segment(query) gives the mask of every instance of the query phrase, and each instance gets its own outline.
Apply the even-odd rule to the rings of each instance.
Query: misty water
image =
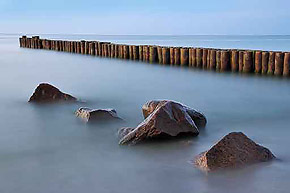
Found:
[[[96,57],[51,51],[19,48],[17,35],[0,35],[0,91],[0,193],[78,193],[82,192],[119,193],[149,193],[206,192],[223,193],[227,192],[236,193],[252,192],[275,193],[289,192],[290,164],[289,140],[290,110],[290,79],[226,73],[218,73],[186,68],[174,67],[123,60]],[[143,120],[141,108],[144,103],[153,99],[172,99],[183,103],[204,113],[209,121],[207,127],[201,131],[199,136],[149,142],[134,146],[118,146],[117,129],[124,126],[134,127]],[[206,174],[195,168],[191,162],[197,154],[208,149],[223,136],[232,131],[241,131],[258,143],[270,149],[278,159],[272,162],[257,164],[240,169],[220,171]],[[120,43],[175,45],[193,45],[206,47],[290,50],[290,36],[137,36],[59,36],[47,35],[42,37],[64,39],[109,40]],[[42,82],[48,82],[86,102],[84,103],[44,105],[26,103],[36,86]],[[74,116],[74,111],[83,106],[93,108],[114,108],[126,123],[86,124]]]

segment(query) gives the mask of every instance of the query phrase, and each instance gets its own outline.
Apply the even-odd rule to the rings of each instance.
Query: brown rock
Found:
[[[201,169],[206,171],[210,171],[223,168],[233,168],[240,167],[246,165],[255,163],[268,161],[276,157],[266,148],[257,144],[241,132],[232,132],[225,136],[220,141],[207,151],[202,153],[196,157],[195,161],[195,165]]]
[[[117,116],[117,114],[116,110],[112,109],[95,109],[85,108],[81,107],[83,108],[79,108],[75,113],[76,116],[81,118],[82,119],[87,122],[100,121],[117,120],[123,120]]]
[[[204,128],[207,122],[206,117],[201,113],[193,109],[182,104],[180,104],[186,111],[193,120],[195,124],[198,128]],[[173,101],[163,100],[151,100],[153,101],[149,101],[142,106],[142,110],[143,112],[144,118],[146,118],[158,107],[166,103],[177,103]]]
[[[125,144],[129,143],[134,144],[148,138],[154,138],[164,136],[176,136],[180,134],[189,133],[199,135],[199,131],[195,123],[189,114],[184,106],[178,103],[170,101],[161,101],[156,107],[154,111],[142,122],[133,130],[123,137],[119,142],[119,144]],[[153,103],[154,105],[157,103]]]
[[[29,102],[51,102],[70,101],[75,101],[78,100],[74,97],[68,94],[62,92],[57,88],[49,84],[45,83],[42,83],[38,85],[38,86],[35,90],[32,96],[30,97]]]

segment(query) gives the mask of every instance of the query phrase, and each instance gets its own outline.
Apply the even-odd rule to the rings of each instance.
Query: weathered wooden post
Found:
[[[143,45],[143,54],[142,52],[143,58],[144,63],[145,62],[147,58],[146,59],[147,55],[147,46],[145,45]]]
[[[162,55],[162,47],[161,46],[157,46],[157,51],[158,59],[158,63],[160,64],[164,63],[162,61],[163,56]]]
[[[22,47],[24,46],[22,46],[23,44],[23,40],[21,36],[19,39],[19,46]]]
[[[109,49],[109,44],[108,43],[104,43],[104,57],[108,57],[109,55],[109,51],[108,53]]]
[[[175,47],[174,50],[174,56],[175,56],[174,60],[174,64],[176,65],[180,65],[180,48],[179,47]]]
[[[67,43],[68,49],[67,47],[67,52],[70,52],[71,48],[71,42],[69,40]],[[52,47],[52,49],[53,49],[53,48]]]
[[[180,51],[180,60],[181,60],[180,62],[181,66],[188,66],[189,62],[189,49],[187,48],[181,48]]]
[[[22,36],[22,40],[23,42],[22,43],[22,47],[25,47],[26,49],[27,45],[27,36]]]
[[[267,74],[268,70],[269,56],[269,52],[262,52],[262,74]]]
[[[139,46],[134,45],[133,48],[133,60],[138,60],[139,58]]]
[[[74,43],[75,42],[71,41],[71,47],[70,52],[73,53],[74,51]]]
[[[72,42],[68,41],[68,52],[71,52],[71,43]],[[53,48],[52,48],[54,51],[54,47],[55,45],[53,41]]]
[[[188,65],[189,66],[191,67],[192,65],[192,55],[193,49],[191,46],[188,51],[188,56],[189,54],[188,58],[189,56]]]
[[[211,50],[210,55],[210,70],[215,70],[216,68],[216,50]]]
[[[211,61],[213,56],[212,55],[214,50],[215,52],[215,49],[211,48],[209,49],[208,50],[208,54],[207,59],[208,57],[207,64],[207,68],[208,70],[212,70],[211,65]],[[215,58],[216,60],[216,55]]]
[[[102,42],[98,42],[97,46],[98,48],[98,56],[100,56],[101,58],[102,54]]]
[[[253,52],[251,51],[244,51],[244,56],[243,54],[244,59],[243,64],[243,73],[248,73],[252,72],[253,66]]]
[[[239,50],[238,52],[239,58],[239,72],[242,73],[243,71],[243,59],[244,51],[243,50]]]
[[[123,47],[124,51],[124,55],[123,58],[125,59],[129,59],[129,46],[128,45],[124,45]]]
[[[170,51],[168,47],[163,47],[162,50],[162,64],[170,64]]]
[[[108,43],[106,43],[105,49],[106,49],[105,53],[106,53],[105,57],[110,57],[110,44]]]
[[[91,55],[92,42],[89,42],[88,45],[88,49],[89,47],[88,51],[88,55]]]
[[[110,58],[114,58],[115,56],[115,44],[111,43],[110,50]]]
[[[132,60],[133,60],[133,49],[132,45],[128,45],[129,49],[129,59]]]
[[[145,45],[144,48],[144,58],[143,56],[144,60],[144,61],[149,62],[149,53],[150,49],[149,51],[149,46]]]
[[[236,50],[231,50],[231,71],[233,72],[237,72],[239,68],[239,52]]]
[[[46,49],[46,39],[43,39],[42,42],[42,48],[45,49]]]
[[[149,62],[152,63],[156,63],[158,59],[157,51],[157,47],[155,46],[150,46],[149,49]]]
[[[139,60],[141,60],[142,62],[143,58],[143,46],[141,45],[139,45]]]
[[[284,53],[280,52],[276,52],[275,55],[275,66],[274,75],[279,76],[281,76],[283,72],[284,55]]]
[[[115,44],[110,44],[110,57],[113,58],[114,58],[115,52]]]
[[[91,42],[86,41],[85,44],[85,53],[83,54],[89,54],[89,43]]]
[[[42,44],[43,40],[44,39],[38,39],[38,49],[43,49],[43,42]],[[62,42],[62,41],[61,40],[61,42]]]
[[[56,51],[60,51],[60,41],[58,39],[56,42]]]
[[[174,47],[171,47],[169,48],[170,52],[170,65],[174,65],[175,61],[175,56]]]
[[[44,49],[48,50],[49,48],[48,44],[48,40],[46,38],[43,43],[44,43]],[[65,43],[65,42],[64,41],[64,43]]]
[[[273,75],[274,74],[275,64],[275,52],[269,52],[269,58],[268,69],[268,73],[269,75]]]
[[[30,38],[26,38],[26,48],[30,48]]]
[[[81,51],[81,46],[79,41],[77,41],[76,44],[76,53],[80,54],[81,53],[80,49]]]
[[[222,50],[221,53],[221,66],[220,71],[224,72],[225,71],[229,70],[230,66],[230,52],[227,50]]]
[[[221,68],[221,50],[217,50],[216,53],[216,71],[220,72]]]
[[[62,41],[60,39],[58,42],[58,50],[56,51],[62,51]],[[39,43],[38,45],[38,50],[39,48]]]
[[[99,56],[98,53],[98,43],[100,42],[96,41],[95,42],[95,55],[98,56]]]
[[[73,53],[74,48],[73,45],[74,47],[73,41],[70,41],[70,52]]]
[[[73,41],[73,52],[76,53],[77,53],[77,41]]]
[[[67,50],[67,41],[63,41],[63,49],[65,53]],[[45,40],[45,49],[49,49],[48,42],[50,40]]]
[[[256,51],[255,54],[255,73],[259,73],[257,74],[261,73],[262,69],[262,52],[260,51]]]
[[[91,52],[90,50],[91,54],[92,55],[96,55],[95,50],[96,42],[92,42],[91,45]]]
[[[196,48],[193,48],[192,51],[192,58],[191,56],[192,60],[192,67],[196,67],[197,66],[197,62],[195,61],[197,61],[196,52]]]
[[[84,54],[85,52],[85,41],[83,40],[82,39],[80,43],[81,45],[81,54]]]
[[[124,48],[123,50],[124,46],[125,45],[119,45],[119,50],[120,50],[119,54],[119,58],[123,59],[124,53]]]
[[[202,48],[202,54],[203,52],[202,57],[202,68],[205,69],[207,68],[207,63],[208,49],[204,48],[203,50]]]
[[[202,60],[203,62],[203,50],[201,48],[197,48],[196,51],[196,66],[197,68],[201,68],[203,64]]]
[[[54,50],[55,48],[55,41],[54,40],[50,40],[50,50]],[[33,45],[30,45],[30,49],[32,46]],[[31,40],[31,39],[30,38],[30,40]],[[31,43],[31,42],[30,41],[30,43]]]
[[[114,44],[113,49],[114,49],[113,54],[113,58],[118,58],[118,44]]]
[[[23,36],[19,38],[19,46],[22,47],[23,47]]]
[[[290,67],[290,53],[289,52],[285,52],[287,53],[284,53],[284,61],[283,72],[283,76],[285,76],[285,77],[290,75],[290,71],[289,73]]]
[[[101,47],[102,46],[101,52],[102,50],[101,56],[104,57],[105,57],[106,52],[105,43],[102,43]]]

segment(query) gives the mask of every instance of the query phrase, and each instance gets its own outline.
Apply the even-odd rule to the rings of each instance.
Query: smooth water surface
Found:
[[[149,193],[205,192],[222,193],[240,193],[251,192],[276,193],[289,192],[290,164],[289,144],[290,126],[290,79],[256,76],[245,76],[229,73],[218,73],[192,69],[105,58],[42,50],[21,49],[18,45],[18,36],[2,36],[0,38],[0,87],[1,91],[0,100],[0,193],[89,193],[93,192],[108,193]],[[124,126],[134,127],[143,120],[141,106],[146,102],[153,99],[170,99],[178,101],[203,112],[208,117],[208,124],[198,137],[181,138],[173,140],[146,143],[134,146],[118,146],[117,128]],[[206,174],[195,168],[191,162],[197,154],[208,149],[223,136],[232,131],[241,131],[257,142],[269,148],[279,159],[272,162],[259,164],[236,170],[229,170]],[[37,105],[26,103],[35,88],[40,82],[48,82],[86,102],[82,104]],[[95,125],[86,124],[74,116],[74,111],[82,106],[97,108],[115,108],[126,123]],[[131,37],[107,36],[101,38],[124,43],[144,43],[148,40],[152,45],[168,41],[175,45],[192,45],[192,38],[177,37],[183,40],[178,41],[169,37]],[[248,47],[255,49],[266,49],[290,50],[289,37],[284,40],[261,41],[253,38],[257,47]],[[222,39],[210,40],[210,44],[202,44],[206,40],[195,37],[202,47],[226,46],[232,43]],[[67,39],[90,39],[85,36],[75,37],[67,36]],[[239,42],[251,42],[241,38]],[[96,41],[99,37],[90,37]]]

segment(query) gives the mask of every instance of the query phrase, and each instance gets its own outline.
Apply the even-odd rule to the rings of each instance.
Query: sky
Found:
[[[88,34],[111,35],[290,35],[290,0],[84,0],[80,1],[74,0],[0,0],[0,33],[44,34]]]

